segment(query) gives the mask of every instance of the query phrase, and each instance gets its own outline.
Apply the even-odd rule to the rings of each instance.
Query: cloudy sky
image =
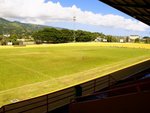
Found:
[[[102,3],[97,0],[0,0],[0,17],[1,17],[14,21],[22,21],[20,22],[39,24],[52,26],[57,27],[61,27],[66,28],[73,29],[77,30],[78,29],[86,30],[96,32],[102,32],[106,34],[119,35],[125,35],[136,34],[144,36],[146,35],[150,35],[150,27],[132,18],[125,14]],[[73,21],[73,17],[76,16],[76,20],[75,24]]]

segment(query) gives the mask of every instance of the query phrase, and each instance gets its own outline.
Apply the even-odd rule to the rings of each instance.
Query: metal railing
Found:
[[[42,97],[44,98],[34,102],[31,102],[31,104],[29,101],[32,100],[34,99],[32,99],[31,99],[15,103],[4,106],[0,109],[2,109],[2,111],[0,111],[0,113],[5,113],[13,111],[20,109],[23,109],[18,112],[20,113],[24,113],[28,111],[42,107],[46,106],[44,107],[46,107],[46,111],[47,113],[51,110],[49,110],[49,105],[51,105],[59,101],[61,101],[65,99],[68,99],[70,96],[71,100],[70,98],[69,103],[65,103],[68,104],[69,104],[72,99],[76,98],[75,97],[75,91],[67,91],[67,89],[66,89],[56,92],[49,94],[43,96],[37,97],[38,98],[42,98]],[[91,83],[85,86],[83,92],[93,89],[94,89],[92,93],[94,93],[97,91],[95,90],[96,88],[97,87],[107,83],[108,85],[108,86],[112,84],[112,80],[114,84],[115,81],[116,83],[115,77],[114,79],[111,75],[107,75],[103,80],[102,78],[102,81],[97,82],[97,79],[93,80],[93,81],[92,85]],[[10,109],[7,109],[8,106],[9,108],[9,106],[25,102],[27,101],[29,102],[28,104],[22,105],[23,106],[14,107]],[[42,103],[36,106],[34,106],[36,104],[38,103]],[[48,102],[52,99],[56,99],[54,100],[50,102]],[[64,93],[59,94],[59,92],[63,92],[64,90]],[[48,96],[53,95],[53,94],[55,95],[51,97]],[[32,108],[29,107],[33,105],[34,107],[30,107]],[[56,95],[54,94],[55,93],[56,93]],[[57,94],[58,93],[58,96]],[[26,109],[27,108],[29,109]],[[35,98],[36,99],[35,97],[34,100]]]
[[[76,94],[75,86],[65,89],[52,93],[38,97],[31,99],[15,103],[3,106],[4,107],[0,108],[0,113],[23,113],[28,112],[33,113],[37,112],[36,113],[46,112],[45,113],[53,110],[57,108],[61,107],[70,103],[70,99],[71,100],[76,98],[75,92]],[[110,87],[117,81],[121,80],[130,75],[134,74],[136,73],[131,71],[134,71],[132,70],[139,69],[138,72],[143,71],[146,69],[148,69],[150,62],[150,60],[140,64],[134,65],[128,68],[123,69],[110,74],[93,80],[80,84],[79,84],[82,88],[83,89],[82,91],[83,95],[82,96],[88,95],[93,93],[98,94],[97,91],[107,87]],[[38,109],[39,110],[38,112],[36,111]],[[127,73],[124,73],[125,72]],[[124,75],[121,75],[122,74]]]
[[[98,92],[90,95],[78,97],[74,99],[76,100],[72,101],[72,103],[87,101],[89,101],[87,100],[91,97],[99,97],[96,99],[101,99],[111,97],[113,96],[124,95],[132,93],[139,93],[143,91],[150,90],[150,78],[144,80],[138,81],[137,82],[132,84],[130,83],[131,84],[127,84],[124,86],[120,86],[119,88],[119,86],[115,88],[110,89],[105,91]],[[149,88],[143,89],[142,89],[143,86],[147,86]],[[125,91],[128,90],[129,90],[131,91],[128,91],[125,93],[123,92],[122,94],[121,91]],[[104,96],[105,94],[105,98]],[[130,89],[133,89],[131,90]],[[118,93],[115,93],[116,92]]]

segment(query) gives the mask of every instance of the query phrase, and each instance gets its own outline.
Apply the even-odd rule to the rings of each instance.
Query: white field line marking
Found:
[[[13,54],[4,55],[0,55],[0,57],[15,56],[19,56],[28,55],[42,55],[40,54],[44,55],[48,55],[53,53],[47,52],[31,52],[33,53],[26,52],[28,53],[23,53],[15,54],[17,53]]]
[[[73,74],[61,77],[55,78],[45,81],[42,82],[38,82],[26,85],[19,87],[13,88],[6,90],[0,92],[0,93],[10,90],[21,88],[28,86],[35,85],[43,83],[48,82],[52,80],[54,80],[62,78],[69,77],[80,74],[90,72],[94,70],[97,70],[101,68],[101,67],[97,67],[99,68],[96,68],[85,71]],[[102,71],[112,68],[112,67],[110,66],[115,64],[113,64],[109,65],[107,65],[103,66],[103,68],[105,69],[101,70]],[[119,65],[115,65],[117,67]],[[104,68],[104,67],[108,67],[106,68]],[[118,64],[118,63],[117,62],[117,64]],[[114,67],[113,66],[113,68],[114,68]]]
[[[76,75],[82,74],[82,76],[84,72],[84,75],[87,75],[87,73],[90,74],[96,73],[98,72],[89,73],[87,72],[91,72],[95,70],[101,69],[101,67],[97,67],[99,68],[90,69],[90,70],[77,73],[66,76],[55,78],[45,81],[41,82],[31,83],[33,84],[24,85],[20,87],[13,88],[6,90],[0,92],[0,94],[5,92],[10,91],[17,89],[21,89],[20,88],[22,89],[24,87],[32,86],[41,84],[54,80],[58,82],[59,81],[60,82],[62,82],[58,80],[62,80],[64,78],[69,77],[69,78]],[[102,67],[106,67],[109,66],[109,67],[102,70],[100,71],[104,71],[109,69],[112,68],[110,65],[107,65]],[[118,66],[117,64],[116,67]]]
[[[13,62],[9,60],[3,60],[3,61],[17,66],[28,71],[30,71],[37,74],[45,76],[47,76],[47,74],[42,73],[33,69],[27,67]],[[52,76],[51,78],[53,78]]]
[[[53,80],[54,81],[62,83],[61,80],[67,77],[70,77],[68,78],[73,77],[77,77],[74,75],[80,75],[78,74],[83,75],[83,73],[86,77],[87,74],[92,74],[100,72],[105,71],[109,69],[117,67],[123,64],[124,64],[125,61],[121,62],[123,63],[116,62],[118,63],[114,63],[110,65],[105,65],[105,66],[92,69],[91,69],[87,71],[80,72],[73,74],[69,75],[56,78],[52,77],[52,79],[46,81],[33,83],[33,84],[24,85],[19,87],[13,88],[6,90],[0,92],[0,96],[3,92],[4,93],[15,90],[24,88],[25,87],[33,86],[45,83]],[[150,60],[150,58],[143,60],[139,62],[136,62],[136,64],[147,60]],[[132,61],[133,59],[128,60],[126,60],[130,62],[130,60]],[[126,67],[124,66],[120,68]],[[96,72],[94,71],[97,70]],[[108,68],[105,68],[106,67]],[[105,69],[102,69],[103,68]]]

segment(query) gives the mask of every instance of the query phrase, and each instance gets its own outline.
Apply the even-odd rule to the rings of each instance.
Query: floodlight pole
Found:
[[[76,42],[76,39],[75,28],[76,16],[73,16],[74,28],[73,37],[73,39],[74,37],[73,42]]]

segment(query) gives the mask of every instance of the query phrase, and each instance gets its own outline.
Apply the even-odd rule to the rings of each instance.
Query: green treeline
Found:
[[[86,31],[79,30],[75,31],[66,29],[62,29],[48,28],[44,28],[43,30],[39,30],[39,31],[33,33],[32,37],[33,37],[36,43],[45,43],[43,42],[48,43],[66,43],[75,41],[78,42],[88,42],[93,41],[99,36],[104,37],[105,35],[101,33],[94,33]]]
[[[24,45],[23,42],[33,42],[37,44],[48,43],[61,43],[78,42],[90,42],[94,41],[99,42],[121,42],[122,39],[122,42],[129,42],[129,37],[124,38],[110,35],[106,35],[102,33],[79,30],[74,31],[74,30],[65,29],[51,28],[47,27],[40,30],[34,31],[33,31],[30,33],[26,32],[28,33],[16,34],[17,33],[12,34],[9,34],[9,36],[1,35],[0,36],[0,45],[8,45],[8,42],[12,42],[12,45]],[[139,43],[150,43],[150,37],[143,37],[142,39],[138,38],[134,40],[130,40],[130,42]]]

